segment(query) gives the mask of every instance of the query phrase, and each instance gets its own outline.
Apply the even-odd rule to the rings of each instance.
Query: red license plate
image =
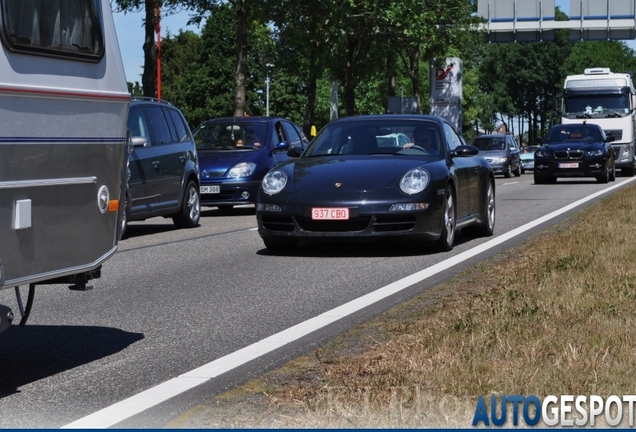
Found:
[[[312,208],[312,220],[349,220],[349,208]]]
[[[559,163],[559,168],[577,168],[579,167],[579,163]]]

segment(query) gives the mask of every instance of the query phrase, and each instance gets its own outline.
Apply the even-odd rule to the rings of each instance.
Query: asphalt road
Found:
[[[204,208],[200,228],[177,231],[169,219],[157,218],[132,224],[117,253],[103,266],[102,277],[93,282],[94,289],[84,292],[71,291],[62,285],[37,287],[33,310],[26,327],[13,326],[0,337],[0,426],[4,428],[60,428],[284,330],[475,247],[602,190],[632,183],[633,178],[618,177],[616,182],[603,186],[592,179],[561,180],[555,185],[534,185],[532,174],[496,181],[496,219],[495,238],[465,238],[458,234],[454,251],[444,253],[427,252],[400,244],[357,244],[302,245],[293,254],[282,256],[269,255],[257,233],[253,207],[246,207],[223,213],[214,208]],[[161,427],[193,405],[316,347],[335,335],[377,315],[476,262],[485,259],[610,194],[610,191],[427,279],[250,362],[112,426],[119,427]],[[0,302],[18,310],[13,290],[0,291]]]

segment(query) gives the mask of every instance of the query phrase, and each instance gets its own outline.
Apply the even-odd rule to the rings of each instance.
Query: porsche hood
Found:
[[[316,192],[328,190],[332,190],[337,183],[339,189],[344,191],[361,190],[378,190],[386,187],[398,179],[408,171],[423,164],[422,159],[396,157],[398,156],[362,156],[355,158],[339,159],[335,157],[302,158],[293,162],[293,183],[296,190],[304,192]]]

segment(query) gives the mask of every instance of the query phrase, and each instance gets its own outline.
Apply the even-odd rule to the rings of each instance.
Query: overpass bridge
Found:
[[[554,40],[555,30],[568,29],[570,33],[570,40],[625,40],[636,39],[636,0],[570,0],[570,12],[568,21],[555,21],[555,0],[478,0],[478,15],[487,21],[483,26],[486,31],[486,41],[491,42],[525,42],[548,41]]]

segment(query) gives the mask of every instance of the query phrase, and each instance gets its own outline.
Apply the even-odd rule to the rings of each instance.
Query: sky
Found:
[[[114,14],[115,24],[127,80],[134,83],[136,81],[141,82],[141,75],[143,71],[143,53],[144,29],[142,26],[144,16],[143,12],[125,14],[120,12]],[[199,33],[200,31],[199,27],[195,25],[187,26],[186,24],[192,12],[186,11],[179,12],[181,13],[166,17],[162,20],[161,37],[165,36],[169,30],[172,35],[176,35],[181,30],[189,30]],[[555,5],[561,8],[568,15],[570,0],[555,0]],[[636,50],[636,40],[625,41],[629,47]]]
[[[123,13],[119,12],[113,14],[118,39],[127,81],[134,83],[136,81],[141,82],[141,76],[143,72],[144,52],[143,54],[144,33],[143,20],[145,17],[145,12],[131,13]],[[169,30],[171,35],[179,34],[179,30],[190,30],[200,34],[199,27],[195,25],[186,26],[192,12],[184,11],[174,15],[165,17],[161,23],[161,37],[164,37]]]

